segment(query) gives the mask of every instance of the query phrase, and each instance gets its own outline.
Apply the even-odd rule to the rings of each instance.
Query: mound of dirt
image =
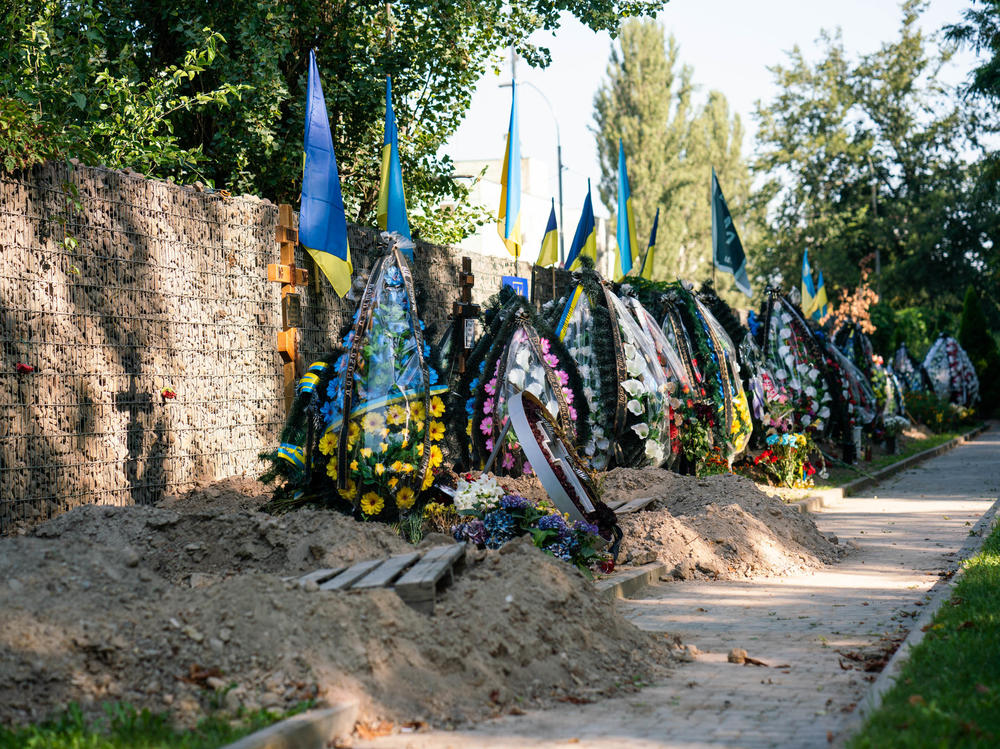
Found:
[[[812,518],[765,494],[749,479],[731,474],[700,478],[680,475],[660,469],[614,469],[604,477],[603,500],[610,502],[655,497],[647,510],[621,516],[618,521],[624,533],[622,552],[624,562],[641,563],[659,560],[671,566],[673,576],[679,579],[700,577],[739,579],[783,574],[816,568],[841,558],[841,549],[818,530]]]
[[[5,725],[41,720],[73,700],[94,713],[102,701],[120,700],[157,711],[168,711],[183,725],[194,721],[205,706],[220,698],[227,709],[263,707],[281,709],[309,696],[332,701],[347,697],[360,698],[363,719],[423,720],[439,724],[455,723],[555,700],[587,701],[654,674],[670,661],[667,641],[634,628],[576,569],[541,552],[523,538],[493,552],[470,551],[467,568],[445,592],[432,617],[410,609],[390,590],[341,593],[302,589],[281,576],[398,552],[408,546],[383,525],[357,522],[333,513],[302,511],[275,518],[259,514],[179,513],[159,507],[81,507],[37,528],[35,535],[0,539],[0,720]]]

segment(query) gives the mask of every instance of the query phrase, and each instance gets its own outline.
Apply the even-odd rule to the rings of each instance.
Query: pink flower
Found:
[[[573,391],[569,388],[564,385],[561,389],[567,404],[571,404],[574,399]]]
[[[494,440],[491,438],[486,440],[485,445],[487,451],[492,451],[494,446]]]
[[[544,338],[540,338],[540,346],[542,350],[543,354],[548,354],[550,350],[550,343],[548,339]]]
[[[562,386],[567,386],[569,381],[568,374],[563,370],[558,370],[556,374],[557,374]]]
[[[483,408],[483,414],[490,414],[493,410],[494,402],[493,398],[489,398],[484,401]]]
[[[529,462],[525,461],[522,468],[524,474],[528,475],[532,475],[534,473],[532,468]]]
[[[487,393],[493,396],[496,392],[496,388],[497,380],[495,376],[484,386]]]
[[[571,420],[577,420],[577,413],[576,409],[572,406],[568,406],[568,413]]]
[[[502,467],[508,470],[512,469],[514,466],[514,458],[512,453],[508,451],[504,455],[502,462]]]
[[[558,367],[559,363],[558,358],[551,354],[545,354],[543,358],[546,364],[553,368]]]
[[[491,417],[485,417],[481,422],[480,426],[480,430],[485,434],[490,434],[492,430],[493,426],[493,421]]]

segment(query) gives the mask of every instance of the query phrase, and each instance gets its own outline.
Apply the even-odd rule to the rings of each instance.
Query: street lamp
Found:
[[[561,142],[559,124],[554,109],[545,94],[536,86],[530,82],[520,81],[520,85],[530,87],[538,93],[546,104],[552,116],[556,131],[557,149],[557,165],[558,179],[559,217],[560,265],[564,262],[566,256],[564,244],[565,227],[563,219],[563,188],[562,177],[563,169],[561,153]],[[511,87],[512,83],[502,83],[499,88]],[[514,63],[512,60],[512,73]]]

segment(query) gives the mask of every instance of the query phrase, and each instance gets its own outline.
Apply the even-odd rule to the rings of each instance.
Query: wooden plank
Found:
[[[320,586],[320,590],[344,590],[348,588],[356,581],[365,575],[384,561],[380,559],[375,559],[358,563],[350,567],[337,575]]]
[[[312,572],[297,578],[297,582],[301,585],[313,580],[318,583],[322,583],[330,579],[344,570],[344,568],[324,568]]]
[[[446,583],[453,579],[452,568],[464,562],[466,547],[464,543],[433,548],[395,584],[394,588],[398,595],[408,604],[425,613],[433,613],[438,585],[443,578],[447,578]]]
[[[616,514],[620,515],[635,512],[645,508],[657,498],[655,497],[646,497],[634,499],[620,506],[616,509],[613,508]]]
[[[627,504],[627,500],[616,500],[611,502],[606,503],[609,508],[613,510],[626,504]]]
[[[421,557],[420,551],[392,556],[355,583],[350,588],[354,590],[387,587],[411,565]]]

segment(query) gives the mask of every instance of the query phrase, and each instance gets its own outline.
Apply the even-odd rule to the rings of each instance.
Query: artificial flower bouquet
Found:
[[[589,407],[581,379],[572,357],[554,334],[520,296],[504,294],[488,306],[486,331],[469,357],[466,375],[455,388],[455,433],[467,435],[468,467],[480,467],[493,455],[494,461],[491,470],[499,474],[516,476],[533,472],[514,430],[509,428],[508,400],[517,392],[528,392],[537,397],[571,442],[587,438]]]
[[[314,470],[322,470],[331,482],[333,491],[365,519],[394,520],[413,511],[420,492],[430,486],[444,459],[440,444],[445,434],[445,386],[438,383],[438,375],[430,363],[430,350],[423,338],[423,323],[418,319],[410,268],[398,245],[377,261],[342,347],[347,351],[337,359],[322,401],[314,401],[320,435],[314,457]]]
[[[809,459],[815,447],[809,434],[801,432],[774,433],[766,437],[767,448],[753,459],[753,464],[761,470],[770,481],[789,488],[809,488],[813,486],[813,476],[816,472]]]
[[[506,492],[493,476],[482,474],[474,480],[470,475],[459,480],[454,497],[454,508],[462,521],[453,526],[452,532],[456,540],[472,543],[480,548],[497,549],[519,536],[530,535],[535,546],[550,554],[573,564],[585,571],[605,560],[605,555],[600,550],[607,542],[599,536],[597,526],[585,521],[570,522],[548,500],[534,500]]]
[[[623,466],[661,466],[671,457],[670,435],[669,382],[657,358],[656,348],[621,300],[589,268],[582,272],[580,282],[566,301],[556,331],[576,363],[584,384],[584,395],[591,404],[590,439],[581,446],[591,468],[602,470],[613,463]]]

